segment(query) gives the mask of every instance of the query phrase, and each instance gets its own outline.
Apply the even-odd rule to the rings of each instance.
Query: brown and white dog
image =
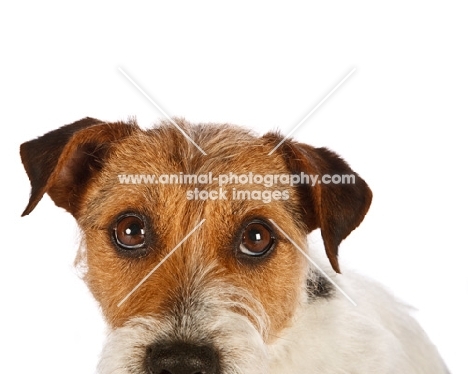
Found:
[[[371,203],[372,194],[366,183],[336,154],[324,148],[316,148],[270,133],[259,137],[246,130],[230,125],[193,125],[175,118],[178,128],[166,121],[149,130],[141,130],[134,121],[109,123],[86,117],[21,145],[21,156],[32,186],[31,196],[24,215],[31,213],[45,193],[75,217],[83,235],[83,245],[77,260],[86,267],[85,281],[100,305],[110,330],[98,367],[101,374],[268,374],[280,373],[361,374],[440,374],[448,372],[436,349],[403,305],[374,283],[354,274],[339,275],[338,245],[362,221]],[[332,269],[307,249],[307,234],[319,227]],[[329,183],[342,175],[353,176],[352,183]]]

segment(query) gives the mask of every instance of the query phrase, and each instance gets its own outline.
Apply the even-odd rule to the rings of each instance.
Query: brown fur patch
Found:
[[[272,219],[297,243],[305,247],[306,233],[321,226],[328,255],[334,267],[338,272],[337,249],[340,242],[362,219],[370,203],[370,191],[363,181],[353,190],[318,190],[309,186],[292,187],[280,184],[267,188],[261,185],[233,184],[226,185],[228,200],[189,200],[186,193],[196,188],[212,191],[219,191],[218,181],[208,184],[121,184],[118,176],[124,174],[211,174],[217,176],[224,174],[290,174],[294,172],[322,173],[332,169],[352,171],[340,158],[323,150],[288,141],[273,155],[267,156],[278,136],[274,134],[258,137],[243,129],[228,125],[191,125],[180,119],[178,123],[208,154],[203,156],[172,124],[164,123],[154,129],[143,131],[133,123],[104,124],[100,121],[87,119],[79,124],[57,130],[22,146],[21,155],[32,184],[32,196],[24,214],[30,213],[45,192],[49,193],[56,204],[68,210],[78,219],[86,249],[86,282],[101,306],[107,321],[114,327],[122,326],[130,317],[168,313],[181,293],[206,268],[212,269],[205,276],[205,282],[224,281],[248,292],[262,304],[269,317],[272,337],[288,325],[300,301],[307,279],[307,262],[290,242],[272,227],[276,238],[275,247],[263,258],[248,258],[238,250],[240,230],[251,219]],[[112,240],[112,229],[118,216],[126,212],[138,213],[147,219],[146,235],[150,238],[148,253],[139,259],[120,254]],[[247,191],[272,189],[288,193],[288,200],[273,200],[267,203],[260,200],[232,200],[232,189]],[[203,217],[207,221],[119,308],[119,303]],[[40,148],[40,157],[33,159],[35,150]]]

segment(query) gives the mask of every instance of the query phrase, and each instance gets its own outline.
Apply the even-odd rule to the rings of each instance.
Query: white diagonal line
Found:
[[[150,102],[152,104],[175,126],[203,155],[207,155],[207,153],[197,144],[194,141],[175,121],[171,119],[155,101],[136,83],[123,69],[119,67],[119,71],[142,93]]]
[[[193,233],[204,223],[206,219],[204,218],[171,250],[145,277],[117,304],[117,307],[119,307],[138,289],[156,270],[175,252]]]
[[[357,68],[353,68],[331,91],[305,116],[287,135],[283,138],[281,142],[274,147],[268,154],[269,157],[277,148],[281,146],[281,144],[289,138],[297,129],[300,126],[320,107],[339,87],[353,74],[356,69]]]
[[[296,248],[315,268],[319,270],[326,279],[333,284],[333,286],[337,288],[354,306],[358,305],[353,301],[351,297],[344,292],[323,270],[318,266],[306,252],[299,247],[299,245],[292,240],[272,219],[269,219],[276,228],[293,244]]]

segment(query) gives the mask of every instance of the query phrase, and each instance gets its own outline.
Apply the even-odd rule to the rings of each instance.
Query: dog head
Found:
[[[86,282],[97,300],[112,331],[103,353],[99,369],[104,373],[263,373],[268,359],[268,348],[292,322],[311,289],[324,290],[317,282],[311,284],[309,266],[297,247],[306,248],[306,234],[320,227],[327,255],[334,270],[339,273],[338,245],[363,219],[369,207],[372,195],[367,185],[339,156],[325,148],[315,148],[271,133],[258,137],[243,129],[228,125],[191,125],[180,119],[175,119],[182,132],[168,122],[145,132],[134,121],[112,123],[86,118],[21,145],[21,157],[32,186],[30,199],[23,215],[30,214],[45,193],[75,217],[82,231],[85,250]],[[352,184],[330,183],[334,175],[353,175]],[[302,180],[291,183],[291,176],[317,176],[316,182]],[[200,146],[207,154],[200,152],[191,141]],[[270,155],[270,151],[281,142],[280,146]]]

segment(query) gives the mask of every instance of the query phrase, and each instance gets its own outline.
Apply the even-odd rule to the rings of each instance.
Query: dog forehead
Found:
[[[240,172],[251,172],[276,173],[287,172],[284,160],[276,154],[268,155],[272,147],[270,143],[263,138],[255,135],[251,131],[236,126],[211,124],[191,125],[179,119],[179,124],[182,132],[172,125],[163,124],[153,129],[139,132],[122,140],[115,145],[107,164],[119,168],[120,172],[145,173],[171,173],[175,172],[194,173],[219,173]]]
[[[178,214],[184,210],[188,216],[200,217],[203,211],[220,213],[228,219],[230,214],[237,214],[236,220],[250,211],[266,211],[277,210],[277,201],[265,203],[268,194],[275,191],[284,192],[289,186],[274,181],[274,176],[287,175],[289,172],[282,157],[275,153],[269,155],[271,144],[247,130],[229,125],[191,125],[179,120],[179,124],[186,134],[204,150],[206,155],[202,153],[177,129],[172,125],[162,125],[156,128],[138,132],[113,144],[102,170],[93,183],[85,200],[85,209],[90,213],[81,216],[95,219],[94,225],[101,226],[109,223],[109,217],[115,216],[125,210],[146,210],[158,218],[164,219],[169,214]],[[247,195],[246,191],[251,191],[255,194],[252,199]]]

